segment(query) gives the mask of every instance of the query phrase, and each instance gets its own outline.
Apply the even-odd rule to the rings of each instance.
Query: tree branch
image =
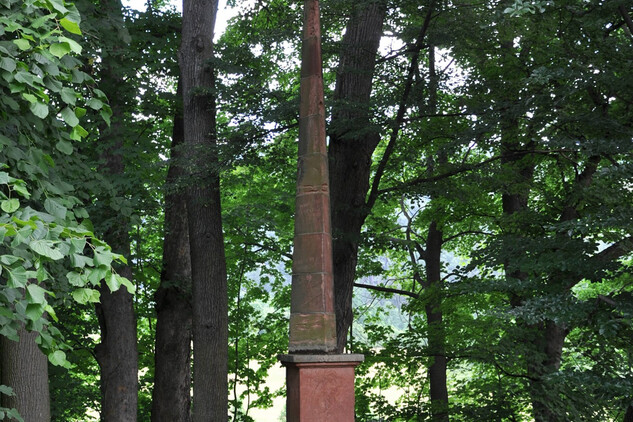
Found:
[[[408,99],[413,83],[413,78],[418,65],[419,54],[423,46],[422,42],[429,27],[434,7],[434,2],[432,2],[429,7],[423,24],[413,49],[413,53],[406,80],[404,89],[394,123],[390,138],[383,155],[378,165],[367,201],[367,207],[372,208],[379,195],[379,185],[390,157],[393,152],[406,112]]]
[[[386,287],[359,283],[354,283],[354,287],[364,288],[365,289],[379,291],[381,292],[392,293],[411,297],[415,299],[419,299],[419,294],[412,292],[404,290]]]

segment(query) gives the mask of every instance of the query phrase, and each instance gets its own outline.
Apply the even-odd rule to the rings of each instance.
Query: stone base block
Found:
[[[355,417],[354,408],[355,403],[354,388],[354,368],[364,360],[364,356],[359,354],[317,355],[307,355],[295,354],[293,355],[280,355],[279,359],[286,368],[287,386],[287,422],[353,422]]]

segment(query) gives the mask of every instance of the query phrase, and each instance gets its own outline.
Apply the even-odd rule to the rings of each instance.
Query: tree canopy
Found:
[[[633,237],[633,7],[625,0],[338,1],[321,4],[323,67],[330,174],[338,351],[365,353],[366,361],[356,369],[356,419],[360,421],[633,421]],[[20,420],[20,377],[10,376],[12,350],[20,343],[42,350],[50,389],[50,421],[127,420],[178,421],[203,420],[213,411],[239,422],[256,420],[253,411],[270,408],[285,392],[272,387],[269,373],[287,349],[299,107],[299,80],[302,3],[281,0],[229,2],[238,13],[212,43],[213,19],[196,29],[168,1],[148,0],[144,10],[127,9],[117,0],[0,0],[0,419]],[[214,16],[217,2],[187,0],[189,13]],[[228,383],[205,383],[201,370],[228,371]],[[206,369],[196,365],[196,356],[209,356],[214,366]]]

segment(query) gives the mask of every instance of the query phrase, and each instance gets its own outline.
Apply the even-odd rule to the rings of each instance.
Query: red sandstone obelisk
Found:
[[[318,0],[305,0],[300,91],[299,143],[291,303],[289,353],[279,357],[287,369],[287,422],[354,422],[354,369],[363,359],[363,355],[334,354],[336,347],[336,325],[334,309],[328,163],[326,144],[319,8]]]

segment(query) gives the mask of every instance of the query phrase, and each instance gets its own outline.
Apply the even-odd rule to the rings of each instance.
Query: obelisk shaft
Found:
[[[319,9],[318,0],[305,0],[305,19],[300,87],[300,114],[298,166],[291,303],[289,353],[332,353],[336,347],[336,330],[333,295],[332,256],[330,214],[328,163],[325,136],[325,113],[323,91]]]

